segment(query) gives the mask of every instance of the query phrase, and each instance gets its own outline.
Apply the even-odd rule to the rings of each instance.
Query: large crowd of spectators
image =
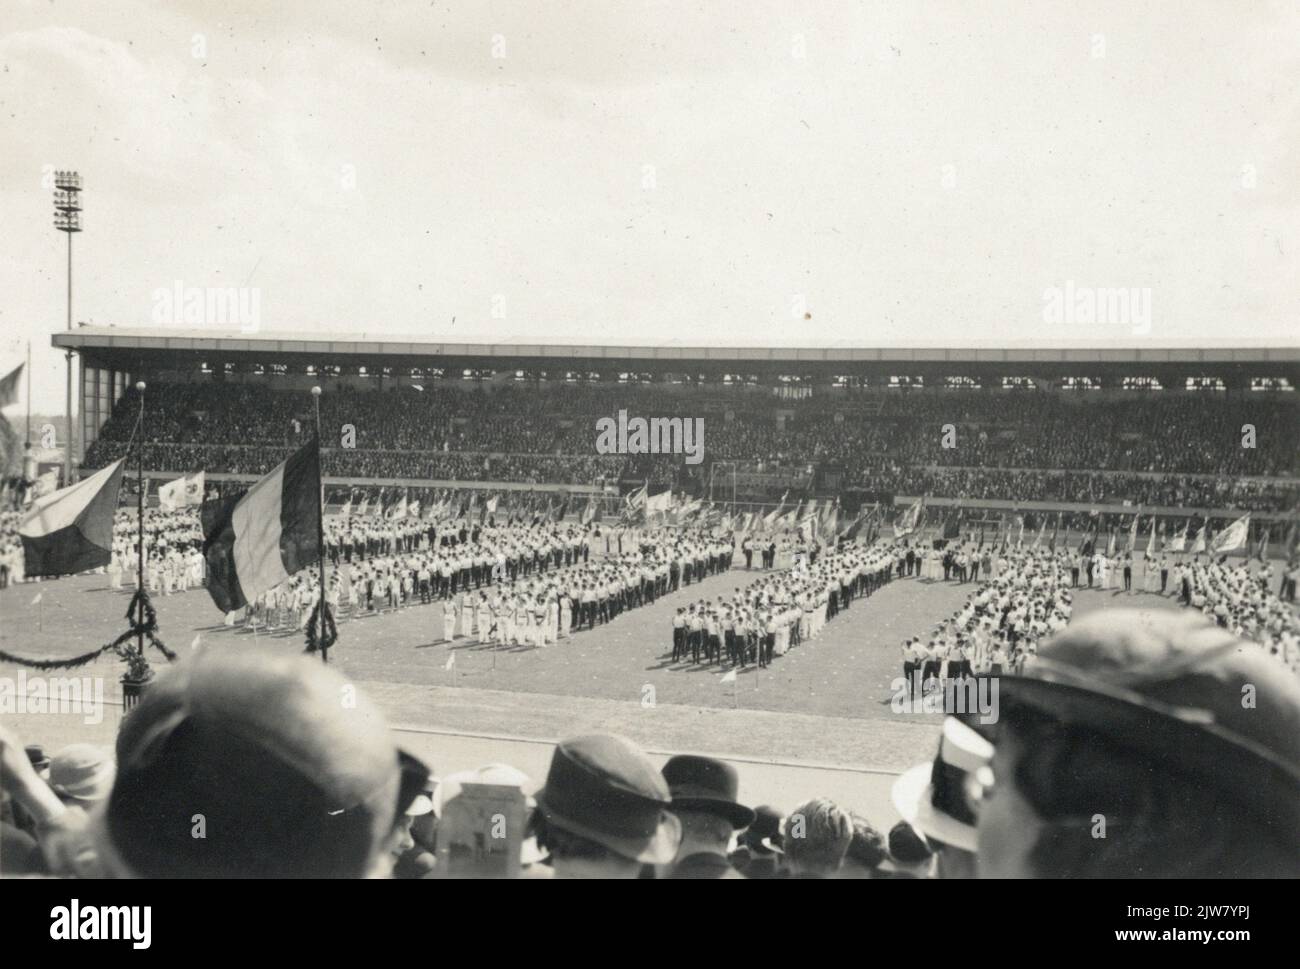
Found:
[[[1291,481],[1250,481],[1245,478],[1294,476],[1300,436],[1295,402],[1275,396],[1253,398],[1195,393],[1100,398],[1049,392],[913,392],[788,400],[753,392],[726,394],[635,386],[476,386],[472,389],[435,385],[366,392],[343,386],[321,395],[325,473],[338,476],[597,484],[639,479],[699,493],[714,461],[740,462],[746,469],[835,467],[843,487],[856,487],[878,497],[917,495],[972,499],[1036,500],[1281,510],[1294,506],[1298,493]],[[265,473],[315,429],[310,396],[254,383],[155,384],[146,396],[146,463],[151,470]],[[598,455],[594,421],[621,411],[633,416],[703,418],[705,463],[686,466],[679,455]],[[119,404],[86,457],[91,469],[125,453],[138,409],[130,395]]]

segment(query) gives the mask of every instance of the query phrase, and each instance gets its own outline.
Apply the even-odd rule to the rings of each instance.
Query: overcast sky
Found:
[[[34,409],[62,411],[62,366],[48,336],[65,325],[65,237],[52,228],[48,172],[73,167],[85,178],[85,231],[75,238],[75,319],[130,327],[155,323],[161,288],[248,287],[263,329],[418,334],[455,340],[612,341],[821,345],[1112,340],[1118,345],[1238,338],[1295,344],[1300,303],[1300,6],[1293,3],[1045,3],[485,2],[4,0],[0,60],[0,373],[22,360],[29,338],[35,353]],[[1045,290],[1066,286],[1150,290],[1150,329],[1044,321]]]

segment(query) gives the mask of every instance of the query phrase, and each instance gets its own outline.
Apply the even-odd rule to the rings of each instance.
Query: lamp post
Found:
[[[67,265],[67,330],[72,331],[72,234],[82,231],[80,219],[81,208],[80,197],[82,182],[80,175],[74,171],[56,171],[54,194],[54,227],[67,235],[68,250]],[[72,460],[75,435],[72,414],[72,351],[70,347],[65,351],[66,363],[66,389],[65,406],[66,432],[64,474],[64,486],[70,485],[72,478]]]

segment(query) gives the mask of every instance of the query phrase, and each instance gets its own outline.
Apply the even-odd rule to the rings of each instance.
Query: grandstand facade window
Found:
[[[210,365],[206,362],[200,362],[199,372],[206,375],[212,373],[212,369]]]
[[[1081,376],[1083,377],[1068,376],[1061,378],[1060,389],[1068,391],[1094,391],[1102,389],[1102,380],[1098,377]]]
[[[849,390],[864,389],[868,387],[868,378],[864,376],[854,375],[841,375],[833,375],[831,379],[831,387],[835,389],[844,389]]]
[[[978,378],[956,375],[952,375],[944,378],[944,388],[950,390],[977,390],[981,389],[982,385]]]
[[[1289,379],[1284,377],[1251,377],[1248,388],[1253,392],[1293,392],[1294,388]]]
[[[887,386],[891,389],[923,389],[924,385],[924,378],[919,375],[889,375]]]
[[[1213,376],[1193,376],[1187,378],[1185,386],[1188,391],[1226,391],[1226,385],[1222,378]]]
[[[757,385],[758,381],[757,375],[753,374],[724,373],[721,378],[720,383],[724,386],[750,386]]]
[[[1162,385],[1158,378],[1148,377],[1123,377],[1121,384],[1122,389],[1129,390],[1159,391],[1163,389]]]
[[[1022,376],[1005,376],[1001,378],[1001,387],[1005,390],[1027,390],[1032,391],[1038,388],[1036,381],[1032,377]]]

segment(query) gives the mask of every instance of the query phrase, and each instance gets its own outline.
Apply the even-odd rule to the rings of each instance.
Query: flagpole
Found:
[[[26,411],[25,434],[25,442],[30,448],[31,442],[31,386],[32,382],[31,375],[31,342],[29,339],[27,343],[26,382]]]
[[[138,655],[143,660],[144,627],[146,622],[144,590],[144,559],[145,555],[144,536],[144,494],[143,477],[145,436],[144,431],[144,395],[147,385],[145,381],[137,381],[136,386],[140,401],[137,431],[138,439],[137,488],[138,492],[137,511],[137,590],[140,594],[137,639],[138,637]]]
[[[323,527],[324,520],[323,473],[320,444],[321,440],[321,428],[319,402],[322,391],[320,386],[313,386],[311,392],[313,396],[318,456],[318,466],[321,470],[321,481],[317,490],[318,506],[318,537],[320,593],[319,622],[322,663],[328,663],[328,655],[329,641],[326,635],[327,612],[326,597],[327,588],[325,567],[326,551]]]

